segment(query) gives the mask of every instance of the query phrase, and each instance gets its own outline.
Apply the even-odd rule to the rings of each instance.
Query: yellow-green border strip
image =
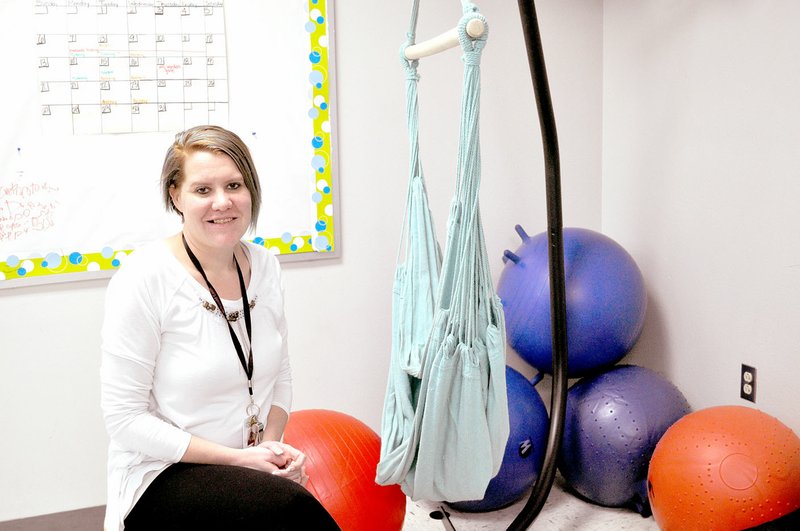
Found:
[[[334,217],[334,148],[332,130],[334,125],[333,112],[333,65],[330,51],[333,43],[331,18],[326,5],[334,0],[308,0],[309,18],[308,24],[313,24],[315,29],[309,33],[310,45],[309,62],[311,69],[309,80],[312,85],[313,125],[314,137],[308,140],[314,148],[314,158],[309,162],[316,173],[315,193],[312,199],[316,204],[316,220],[312,231],[308,234],[298,235],[284,234],[280,237],[268,238],[255,237],[253,241],[266,247],[282,257],[287,257],[311,252],[320,253],[334,253],[336,249]],[[321,38],[327,41],[325,46],[320,44]]]

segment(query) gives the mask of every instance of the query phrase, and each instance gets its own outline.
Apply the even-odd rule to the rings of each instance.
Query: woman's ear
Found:
[[[172,201],[174,207],[182,217],[182,208],[180,205],[180,193],[178,189],[175,184],[171,184],[169,188],[169,194]]]

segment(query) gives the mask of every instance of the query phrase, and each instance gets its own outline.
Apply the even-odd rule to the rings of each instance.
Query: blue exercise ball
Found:
[[[448,502],[454,509],[467,512],[485,512],[495,510],[511,504],[523,496],[535,482],[542,468],[549,427],[549,420],[546,408],[539,394],[535,388],[535,382],[530,382],[519,372],[507,366],[506,375],[510,431],[502,463],[498,474],[489,482],[484,498],[480,500]]]
[[[568,391],[564,431],[558,459],[558,467],[568,486],[589,501],[607,507],[631,507],[645,517],[651,514],[648,498],[647,481],[649,462],[657,444],[669,427],[691,411],[687,400],[677,387],[653,370],[633,365],[619,365],[603,373],[579,380]]]
[[[611,238],[594,231],[578,228],[565,228],[563,232],[569,377],[580,377],[614,365],[633,348],[643,328],[647,300],[643,277],[631,255]],[[551,329],[550,284],[547,233],[530,237],[517,225],[517,231],[522,239],[522,245],[514,252],[506,251],[504,257],[506,264],[499,279],[497,292],[502,300],[505,316],[508,343],[522,358],[540,371],[553,374]]]

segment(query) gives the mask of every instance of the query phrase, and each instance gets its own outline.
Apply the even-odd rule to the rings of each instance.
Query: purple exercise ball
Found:
[[[596,504],[612,507],[631,507],[644,516],[650,516],[647,486],[648,464],[658,442],[671,425],[690,412],[689,404],[677,387],[655,371],[635,365],[619,365],[603,373],[579,380],[568,391],[563,438],[559,454],[558,467],[568,486],[582,496]]]
[[[647,299],[643,276],[630,254],[611,238],[597,232],[580,228],[564,228],[563,234],[567,324],[568,374],[572,379],[612,366],[628,353],[640,336],[644,322]],[[549,374],[553,373],[550,296],[550,283],[547,233],[529,237],[520,226],[516,227],[523,244],[514,252],[506,251],[504,257],[506,264],[499,279],[497,291],[503,303],[508,344],[526,361],[538,370]]]

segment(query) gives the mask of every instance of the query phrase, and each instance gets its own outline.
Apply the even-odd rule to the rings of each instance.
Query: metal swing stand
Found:
[[[520,513],[508,527],[508,531],[522,531],[528,529],[541,510],[550,492],[555,476],[558,453],[563,436],[568,385],[567,376],[567,346],[566,305],[559,150],[555,123],[534,0],[518,0],[520,15],[527,51],[529,65],[537,106],[543,146],[545,169],[551,303],[551,321],[553,352],[553,381],[550,414],[551,419],[543,467],[528,500]]]

